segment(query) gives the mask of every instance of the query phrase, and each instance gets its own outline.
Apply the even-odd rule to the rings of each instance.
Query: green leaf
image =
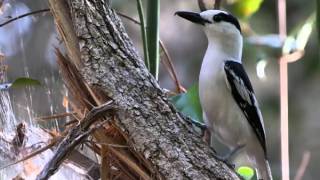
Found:
[[[237,0],[232,6],[232,10],[235,15],[240,18],[247,18],[251,17],[254,13],[258,11],[263,1],[264,0]]]
[[[171,99],[172,102],[178,110],[186,116],[188,116],[197,122],[203,124],[202,111],[199,96],[198,84],[194,85],[186,92],[188,93],[183,93],[173,97]]]
[[[153,75],[158,81],[159,67],[159,28],[160,8],[160,0],[152,0],[148,1],[147,14],[147,40],[149,57],[150,67],[150,71]]]
[[[18,78],[12,83],[11,88],[18,88],[28,86],[39,86],[42,84],[37,80],[25,77],[21,77],[19,78]]]
[[[293,29],[285,40],[282,50],[283,55],[284,54],[288,54],[294,51],[299,50],[304,50],[310,37],[316,20],[315,13],[313,13],[302,23],[301,23],[294,28],[294,31]]]
[[[245,180],[253,180],[254,176],[255,176],[255,172],[254,169],[250,168],[252,167],[244,166],[242,166],[237,169],[237,173]]]
[[[314,12],[306,21],[301,28],[300,28],[298,33],[297,34],[296,41],[296,45],[298,50],[304,50],[307,43],[311,34],[313,27],[316,18]]]
[[[317,14],[317,18],[316,22],[317,22],[318,36],[318,42],[320,42],[320,2],[318,1],[319,2],[315,4],[317,4],[317,8],[316,12]],[[319,47],[318,48],[319,50]],[[320,53],[319,54],[320,56]]]
[[[318,39],[318,44],[320,41],[320,2],[319,1],[315,4],[317,4],[317,11],[316,9],[317,16],[316,20],[317,24],[317,31],[318,29],[317,33]],[[318,58],[320,58],[320,51],[318,51]],[[320,50],[320,47],[319,49],[320,45],[319,47],[318,45],[318,50]]]

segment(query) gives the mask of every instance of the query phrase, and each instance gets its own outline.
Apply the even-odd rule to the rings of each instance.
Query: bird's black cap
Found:
[[[236,17],[235,17],[231,14],[225,12],[221,12],[214,15],[213,14],[212,21],[209,20],[201,17],[200,13],[189,12],[185,11],[177,11],[175,14],[194,23],[204,25],[207,23],[211,24],[214,22],[227,22],[234,25],[240,32],[241,34],[241,28],[239,22]]]
[[[211,22],[207,20],[202,18],[199,13],[190,12],[184,11],[178,11],[174,14],[177,15],[194,23],[198,24],[205,25],[205,23],[211,23]]]
[[[216,21],[221,21],[228,22],[232,24],[241,32],[241,28],[239,22],[236,17],[235,18],[232,14],[228,14],[221,12],[221,13],[214,15],[213,20]]]

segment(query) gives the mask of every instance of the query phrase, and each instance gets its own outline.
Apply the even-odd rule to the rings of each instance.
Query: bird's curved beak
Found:
[[[199,13],[190,12],[184,11],[178,11],[174,14],[177,15],[194,23],[198,24],[205,25],[205,23],[211,23],[207,20],[202,18]]]

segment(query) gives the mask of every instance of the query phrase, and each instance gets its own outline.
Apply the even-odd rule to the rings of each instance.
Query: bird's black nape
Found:
[[[234,25],[240,32],[241,34],[241,29],[239,21],[238,22],[237,18],[230,14],[227,14],[222,12],[218,14],[217,14],[213,17],[213,21],[219,22],[223,21],[228,22]]]

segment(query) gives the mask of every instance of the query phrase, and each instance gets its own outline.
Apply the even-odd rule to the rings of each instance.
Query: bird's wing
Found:
[[[259,140],[264,150],[266,155],[266,149],[265,132],[263,123],[263,119],[253,90],[251,83],[243,67],[240,63],[232,61],[226,61],[224,67],[226,78],[227,84],[230,89],[234,99],[244,114],[253,129]]]

